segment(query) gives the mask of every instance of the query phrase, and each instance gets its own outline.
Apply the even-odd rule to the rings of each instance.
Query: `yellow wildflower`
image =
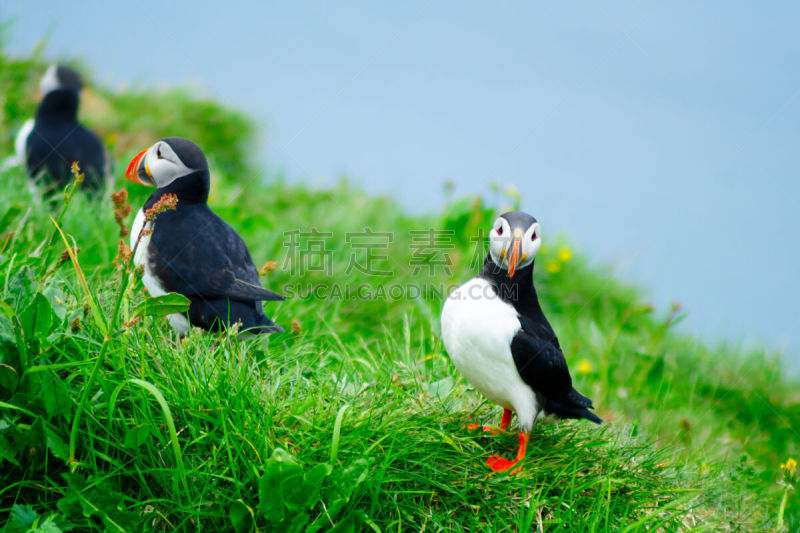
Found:
[[[552,274],[560,272],[561,268],[561,264],[559,262],[550,260],[545,263],[545,267],[546,271]]]
[[[569,248],[564,246],[565,247],[560,247],[558,251],[557,252],[557,256],[560,261],[565,262],[569,261],[572,257],[572,253],[570,249]]]
[[[278,264],[276,261],[268,261],[263,264],[264,265],[257,270],[260,275],[267,275],[274,271]]]
[[[592,372],[593,368],[591,362],[586,359],[583,359],[578,362],[576,369],[578,374],[587,374]]]
[[[788,477],[792,478],[796,474],[797,468],[797,462],[794,458],[789,458],[785,463],[780,465],[780,468],[787,473]]]

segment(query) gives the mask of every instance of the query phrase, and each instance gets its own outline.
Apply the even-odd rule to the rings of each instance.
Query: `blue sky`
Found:
[[[388,6],[364,2],[340,4],[226,2],[215,7],[198,2],[67,2],[5,0],[0,7],[0,19],[15,19],[8,40],[8,51],[24,54],[46,35],[50,57],[79,57],[92,67],[95,80],[113,87],[187,85],[248,112],[263,130],[255,159],[294,178],[324,185],[343,173],[370,190],[392,195],[412,210],[436,210],[443,205],[442,183],[453,179],[458,194],[488,192],[491,181],[515,185],[523,192],[523,207],[541,219],[545,235],[564,233],[596,262],[613,265],[616,276],[643,284],[661,309],[679,300],[690,315],[683,327],[708,339],[765,343],[800,361],[800,240],[792,234],[800,206],[798,131],[800,124],[800,4],[731,2],[613,3],[544,4],[509,2],[489,10],[474,2],[413,2]]]

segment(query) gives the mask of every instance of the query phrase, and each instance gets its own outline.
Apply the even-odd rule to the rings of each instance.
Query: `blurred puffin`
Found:
[[[284,330],[265,315],[261,301],[283,300],[283,296],[261,287],[258,273],[245,243],[235,230],[215,214],[207,205],[210,182],[209,169],[203,152],[196,144],[184,138],[169,137],[160,140],[134,157],[127,169],[126,178],[142,185],[158,187],[135,217],[131,234],[131,249],[135,250],[134,261],[136,265],[144,264],[143,283],[152,296],[176,291],[190,299],[188,322],[184,314],[168,315],[169,323],[183,337],[191,325],[211,330],[219,330],[239,321],[243,331],[254,333],[280,332]],[[176,209],[162,212],[157,217],[154,224],[146,219],[146,212],[166,193],[176,194],[178,201]]]
[[[509,427],[512,410],[516,412],[520,424],[519,447],[516,459],[510,460],[494,456],[486,461],[494,471],[508,471],[524,458],[530,433],[539,415],[554,415],[560,418],[584,418],[599,424],[602,420],[591,412],[592,402],[573,388],[566,361],[554,332],[540,307],[532,277],[535,257],[541,245],[540,226],[535,218],[523,212],[508,212],[497,218],[490,232],[489,253],[479,275],[457,289],[446,299],[441,316],[442,338],[452,361],[468,382],[489,399],[504,408],[500,429]]]
[[[46,185],[50,191],[64,187],[71,179],[71,166],[76,160],[85,176],[82,188],[86,190],[98,190],[111,177],[109,156],[104,145],[96,135],[78,122],[77,118],[82,82],[81,76],[74,70],[66,66],[53,64],[47,69],[39,84],[40,101],[35,118],[27,121],[18,134],[15,143],[17,162],[24,165],[30,176]]]

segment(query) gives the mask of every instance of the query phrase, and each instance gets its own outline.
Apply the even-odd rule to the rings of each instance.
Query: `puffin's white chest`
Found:
[[[490,400],[506,408],[514,409],[517,413],[523,428],[530,429],[538,411],[535,395],[532,390],[520,377],[512,357],[510,346],[513,338],[521,327],[516,310],[509,304],[501,300],[487,281],[480,278],[474,278],[451,293],[444,305],[441,318],[442,336],[447,351],[456,367],[473,386]]]
[[[33,130],[35,125],[35,119],[29,119],[23,125],[15,139],[15,151],[17,160],[17,164],[27,167],[27,144],[28,138]]]
[[[0,166],[0,170],[4,171],[14,167],[20,166],[27,171],[27,141],[34,127],[35,123],[34,119],[29,119],[22,126],[15,139],[15,153],[7,157]],[[29,181],[28,186],[35,199],[36,187]]]
[[[137,213],[132,226],[130,236],[130,247],[132,251],[135,251],[134,256],[134,263],[137,267],[145,263],[145,274],[148,270],[146,259],[147,257],[147,248],[149,244],[150,238],[149,234],[140,237],[140,233],[144,230],[152,230],[152,223],[146,221],[144,209],[142,208]],[[145,286],[150,290],[146,282]]]
[[[159,296],[167,293],[167,292],[160,280],[152,273],[148,253],[148,248],[151,236],[149,233],[139,238],[141,230],[152,230],[152,222],[146,221],[144,209],[140,209],[135,218],[133,224],[131,231],[130,244],[131,250],[135,250],[133,261],[136,267],[144,264],[144,269],[142,279],[143,284],[151,296]],[[167,316],[168,320],[173,328],[182,336],[185,335],[189,328],[189,324],[186,315],[175,313]]]

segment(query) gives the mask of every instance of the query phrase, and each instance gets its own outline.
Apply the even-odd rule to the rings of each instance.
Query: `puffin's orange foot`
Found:
[[[473,431],[480,428],[483,432],[487,432],[493,434],[497,434],[501,432],[501,429],[489,426],[482,426],[478,424],[470,424],[466,426],[468,431]]]
[[[511,475],[516,474],[522,467],[521,465],[514,468],[513,467],[519,463],[525,457],[527,444],[530,436],[526,433],[519,433],[519,447],[516,458],[513,460],[508,460],[498,456],[492,456],[487,459],[486,463],[490,468],[496,472],[505,472],[513,468],[510,472]]]
[[[504,408],[502,417],[500,427],[485,426],[481,426],[478,424],[470,424],[463,427],[466,427],[468,431],[473,431],[481,427],[483,432],[487,432],[491,434],[498,434],[509,427],[510,422],[512,413],[508,408]]]
[[[511,470],[516,465],[520,462],[518,459],[514,460],[510,460],[497,456],[491,456],[487,459],[486,463],[490,468],[496,472],[506,472],[511,469],[510,475],[513,475],[520,471],[522,467],[521,465]]]

